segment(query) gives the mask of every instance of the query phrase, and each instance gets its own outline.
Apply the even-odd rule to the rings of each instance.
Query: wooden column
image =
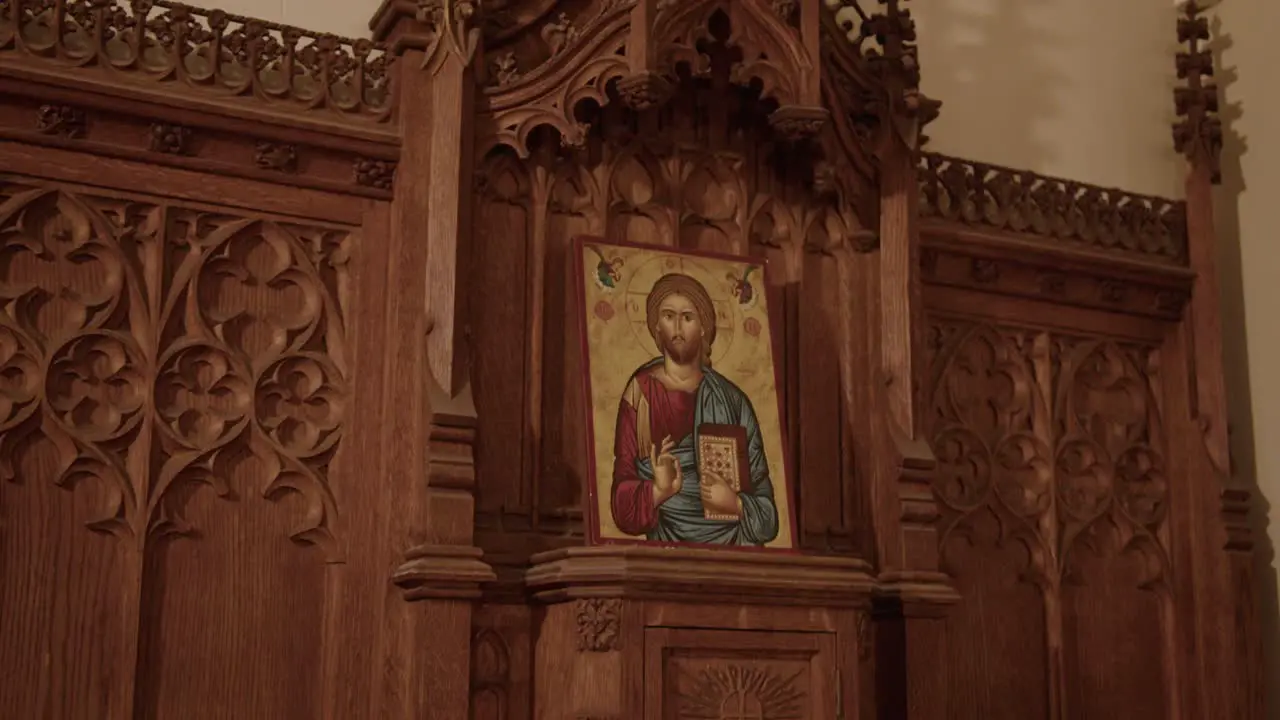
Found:
[[[471,627],[472,604],[493,574],[473,542],[475,413],[468,365],[466,288],[474,113],[475,68],[479,54],[478,3],[462,0],[428,3],[386,0],[372,22],[375,38],[389,42],[399,57],[396,75],[402,146],[389,227],[395,254],[386,280],[386,310],[392,330],[388,335],[385,448],[390,476],[385,501],[387,568],[395,587],[388,596],[382,642],[380,716],[454,720],[469,716],[469,672]]]
[[[883,16],[874,19],[885,46],[881,76],[885,93],[880,118],[880,285],[881,413],[883,419],[880,470],[876,483],[877,549],[880,589],[875,608],[876,632],[877,704],[881,718],[947,718],[949,688],[944,664],[937,660],[946,656],[945,609],[959,598],[938,569],[937,506],[931,486],[937,463],[924,435],[920,396],[925,383],[923,341],[924,320],[918,223],[919,191],[917,165],[921,127],[936,116],[939,105],[920,94],[914,27],[908,12],[895,0],[887,2]]]
[[[1192,710],[1249,720],[1264,717],[1264,685],[1260,625],[1255,604],[1254,542],[1252,535],[1252,488],[1233,475],[1230,466],[1219,281],[1216,260],[1219,251],[1213,215],[1212,186],[1218,182],[1223,133],[1218,113],[1217,87],[1207,80],[1214,74],[1211,52],[1202,43],[1211,37],[1204,9],[1193,0],[1183,4],[1178,24],[1178,40],[1186,48],[1177,54],[1177,75],[1183,82],[1174,90],[1178,119],[1173,128],[1175,147],[1187,159],[1186,194],[1188,260],[1196,275],[1192,299],[1179,335],[1190,359],[1190,418],[1202,435],[1204,444],[1192,451],[1192,470],[1206,508],[1216,506],[1219,512],[1194,514],[1202,550],[1193,570],[1200,591],[1196,606],[1197,643],[1202,649],[1199,669],[1206,706]]]

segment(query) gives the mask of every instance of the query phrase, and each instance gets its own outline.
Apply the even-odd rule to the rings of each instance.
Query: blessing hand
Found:
[[[669,434],[663,439],[660,451],[655,445],[650,445],[649,456],[654,475],[653,488],[653,497],[655,506],[659,505],[679,492],[682,487],[682,472],[679,462],[671,452],[675,445]]]
[[[700,483],[700,494],[704,508],[714,513],[740,517],[742,510],[741,501],[738,495],[732,488],[726,478],[716,473],[704,473]]]

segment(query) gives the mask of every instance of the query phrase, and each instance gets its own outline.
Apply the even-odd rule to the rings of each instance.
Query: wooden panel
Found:
[[[110,488],[91,482],[78,487],[58,487],[51,481],[62,462],[56,444],[40,439],[7,445],[4,449],[12,464],[1,469],[13,473],[0,479],[0,633],[6,640],[0,647],[0,667],[5,679],[0,684],[0,706],[19,717],[110,717],[113,709],[125,704],[131,679],[127,668],[135,643],[127,587],[137,580],[136,558],[127,544],[112,536],[85,529],[110,499]],[[21,388],[13,333],[0,329],[7,378]],[[2,438],[12,438],[15,407],[5,407]]]
[[[214,719],[249,708],[265,717],[296,718],[321,716],[323,695],[315,691],[324,686],[326,566],[319,553],[300,551],[283,540],[290,531],[291,517],[259,499],[258,469],[247,463],[227,473],[233,499],[231,506],[209,494],[197,494],[186,502],[186,516],[200,532],[199,542],[165,542],[148,551],[142,616],[148,619],[142,628],[138,681],[140,688],[135,717],[160,719],[177,716]]]
[[[804,547],[809,550],[848,553],[854,548],[854,516],[852,470],[847,464],[845,451],[851,440],[849,426],[844,420],[840,349],[839,291],[840,281],[836,258],[811,251],[803,256],[803,280],[798,289],[798,307],[804,309],[788,319],[797,325],[797,362],[794,372],[798,407],[795,428],[803,428],[804,432],[795,432],[797,476],[811,478],[804,495],[800,523]]]
[[[30,641],[9,646],[5,667],[33,669],[11,705],[21,716],[216,717],[246,706],[278,717],[319,714],[331,562],[343,560],[345,537],[336,521],[340,502],[328,475],[344,437],[351,359],[347,345],[352,280],[348,265],[359,244],[354,229],[4,175],[0,179],[1,339],[9,391],[0,424],[0,449],[6,457],[0,535],[7,597],[0,632]]]
[[[531,408],[541,408],[541,416],[534,418],[532,457],[528,464],[538,486],[537,500],[542,518],[539,522],[551,529],[572,527],[571,520],[581,517],[585,479],[581,474],[574,432],[585,433],[578,415],[579,405],[572,403],[571,393],[581,392],[580,375],[574,370],[581,345],[577,333],[575,284],[571,281],[574,259],[569,251],[571,240],[579,235],[596,232],[599,220],[596,211],[597,196],[593,191],[595,180],[585,167],[570,164],[551,175],[545,248],[531,243],[531,263],[541,263],[541,275],[529,286],[542,294],[531,305],[530,327],[541,329],[531,331],[532,339],[540,339],[541,345],[530,347],[531,388],[540,394],[529,403]]]
[[[1165,459],[1167,455],[1159,397],[1162,382],[1158,350],[1148,347],[1066,336],[1055,353],[1058,364],[1054,410],[1060,523],[1059,549],[1063,570],[1065,701],[1074,718],[1113,717],[1118,708],[1131,718],[1167,718],[1174,691],[1174,647],[1165,639],[1173,636],[1172,582],[1166,522],[1170,492]]]
[[[271,214],[303,218],[350,226],[359,225],[367,208],[373,206],[364,199],[336,193],[296,188],[283,189],[275,183],[209,175],[195,170],[160,166],[16,142],[0,141],[0,153],[9,171],[54,180],[109,188],[146,189],[162,192],[166,197],[197,203],[215,201],[220,208],[233,208],[255,214]]]
[[[532,717],[533,610],[525,605],[489,605],[478,606],[472,621],[476,629],[472,642],[471,685],[471,720],[519,720]]]
[[[820,633],[753,632],[650,628],[645,631],[645,719],[650,720],[741,720],[760,718],[767,720],[795,720],[836,716],[837,665],[834,634]]]
[[[535,501],[525,473],[526,431],[525,399],[528,332],[527,321],[530,221],[528,178],[522,165],[502,159],[481,175],[482,187],[476,202],[474,244],[473,287],[485,289],[478,296],[474,313],[475,395],[479,421],[476,446],[477,508],[480,513],[509,513],[528,522]]]
[[[1172,609],[1161,595],[1137,586],[1149,569],[1138,552],[1117,556],[1114,538],[1112,546],[1102,548],[1106,555],[1092,553],[1078,560],[1078,571],[1084,580],[1078,585],[1068,585],[1063,592],[1065,703],[1071,717],[1086,720],[1114,718],[1120,708],[1126,719],[1153,720],[1168,718],[1176,705],[1174,688],[1167,683],[1166,672],[1173,661],[1171,649],[1162,645],[1165,618]]]
[[[390,199],[390,171],[395,165],[396,148],[385,144],[349,140],[333,144],[333,138],[297,129],[280,129],[261,123],[228,121],[211,122],[208,116],[163,106],[124,102],[110,97],[68,93],[65,89],[6,79],[0,79],[0,137],[56,148],[241,178]]]
[[[1048,631],[1045,594],[1046,566],[1052,554],[1043,533],[1052,526],[1052,452],[1047,443],[1048,397],[1033,356],[1039,339],[1034,333],[936,319],[931,327],[934,364],[932,441],[941,469],[935,487],[945,511],[939,530],[944,567],[954,578],[963,600],[948,617],[948,662],[955,718],[1005,718],[1013,720],[1050,717]]]
[[[952,717],[976,720],[1028,720],[1051,717],[1048,687],[1048,654],[1044,597],[1039,587],[1020,576],[1030,563],[1026,549],[1004,537],[1005,528],[994,512],[984,510],[967,519],[966,538],[953,537],[944,549],[948,571],[952,572],[963,600],[948,618],[948,674],[951,683]]]
[[[1167,510],[1171,495],[1165,469],[1166,443],[1159,401],[1163,388],[1157,349],[1147,344],[973,320],[950,320],[938,310],[931,321],[934,378],[932,392],[933,444],[942,468],[934,488],[945,510],[940,526],[944,559],[965,599],[948,620],[953,701],[957,718],[1091,717],[1123,711],[1134,717],[1167,717],[1175,672],[1174,619]]]

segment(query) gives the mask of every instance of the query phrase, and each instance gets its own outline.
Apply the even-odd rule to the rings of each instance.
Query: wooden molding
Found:
[[[528,589],[541,602],[561,602],[569,599],[613,597],[679,601],[719,597],[741,603],[764,604],[839,606],[865,603],[875,587],[868,563],[859,559],[785,554],[767,554],[635,546],[570,547],[533,556],[525,578]]]
[[[943,572],[892,572],[882,574],[878,577],[875,592],[875,598],[891,598],[908,607],[936,606],[941,609],[961,601],[961,596],[952,585],[952,580]]]
[[[494,579],[493,570],[482,560],[483,552],[476,547],[426,544],[414,548],[407,553],[405,560],[393,573],[393,582],[404,591],[405,600],[446,599],[475,599],[480,597],[482,585]]]
[[[276,128],[244,122],[223,123],[213,116],[171,108],[155,113],[148,104],[116,102],[99,93],[70,92],[50,85],[0,77],[0,138],[99,156],[195,170],[218,175],[390,200],[391,175],[385,172],[378,182],[363,182],[362,165],[393,167],[398,151],[395,145],[337,138],[309,132],[282,133]]]
[[[1190,297],[1195,276],[1189,269],[1149,259],[1125,255],[1118,257],[1105,251],[1058,246],[1032,241],[1013,233],[940,224],[925,227],[920,264],[925,284],[969,289],[991,294],[1042,300],[1057,304],[1174,321],[1179,320]]]

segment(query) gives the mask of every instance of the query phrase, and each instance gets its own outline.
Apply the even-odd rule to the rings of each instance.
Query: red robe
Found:
[[[653,500],[653,481],[640,478],[635,463],[649,458],[650,447],[638,447],[637,428],[639,412],[631,400],[641,395],[647,404],[649,423],[649,437],[660,453],[663,439],[669,435],[674,445],[678,445],[694,432],[696,393],[669,389],[660,382],[654,374],[659,367],[639,371],[630,382],[620,403],[615,432],[614,464],[611,506],[615,523],[621,532],[632,535],[644,535],[657,524],[658,516]]]

